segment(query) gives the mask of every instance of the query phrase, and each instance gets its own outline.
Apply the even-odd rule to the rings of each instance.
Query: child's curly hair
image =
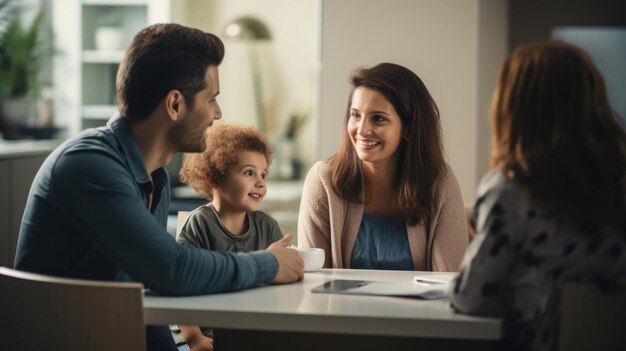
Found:
[[[210,200],[212,199],[212,188],[205,179],[206,174],[215,184],[223,181],[228,172],[238,161],[239,154],[243,151],[255,151],[264,155],[269,168],[272,158],[272,152],[265,136],[252,128],[236,125],[219,124],[208,128],[206,135],[206,150],[201,153],[185,153],[183,163],[180,172],[180,180],[194,189],[200,195]]]

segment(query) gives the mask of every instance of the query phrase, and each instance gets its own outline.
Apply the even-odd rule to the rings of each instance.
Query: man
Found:
[[[35,178],[31,188],[21,226],[15,262],[16,269],[57,276],[103,280],[130,280],[142,282],[147,288],[163,294],[186,295],[238,290],[265,283],[289,283],[303,278],[303,264],[296,251],[287,248],[290,236],[272,245],[264,252],[237,255],[179,246],[165,230],[170,198],[169,177],[162,167],[170,162],[175,152],[202,152],[205,148],[205,130],[222,114],[216,98],[219,93],[218,66],[223,59],[224,49],[222,42],[214,35],[175,24],[157,24],[144,29],[135,36],[118,71],[116,88],[121,116],[112,117],[105,127],[84,131],[61,145],[47,158]],[[167,326],[148,327],[148,349],[176,349]]]

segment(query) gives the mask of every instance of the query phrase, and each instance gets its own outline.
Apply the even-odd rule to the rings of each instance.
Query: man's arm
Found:
[[[261,283],[270,283],[277,274],[279,263],[273,255],[263,252],[239,255],[221,252],[214,252],[178,245],[147,209],[136,187],[132,176],[120,161],[106,152],[73,152],[61,156],[55,166],[51,182],[51,198],[55,206],[59,206],[72,225],[82,233],[118,267],[149,288],[161,293],[177,295],[199,294],[243,289]]]

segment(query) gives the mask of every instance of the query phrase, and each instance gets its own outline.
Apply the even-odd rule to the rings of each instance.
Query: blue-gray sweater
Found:
[[[210,251],[178,245],[165,228],[170,200],[170,189],[168,174],[161,168],[152,173],[153,183],[147,172],[129,125],[125,119],[118,116],[111,119],[105,127],[87,130],[59,146],[45,161],[33,181],[21,226],[15,262],[15,269],[51,275],[96,280],[131,280],[141,282],[148,288],[160,293],[174,295],[187,295],[239,290],[261,283],[270,283],[278,270],[278,262],[271,254],[261,251],[248,254],[238,254]],[[148,209],[149,193],[153,193],[152,210]]]

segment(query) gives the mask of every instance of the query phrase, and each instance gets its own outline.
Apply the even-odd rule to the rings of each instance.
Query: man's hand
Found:
[[[277,284],[290,283],[296,281],[302,280],[304,277],[303,267],[304,269],[304,263],[296,250],[288,247],[291,243],[292,239],[292,234],[287,234],[281,239],[271,244],[267,249],[268,252],[275,256],[279,264],[279,268],[278,272],[274,278],[273,283]]]

